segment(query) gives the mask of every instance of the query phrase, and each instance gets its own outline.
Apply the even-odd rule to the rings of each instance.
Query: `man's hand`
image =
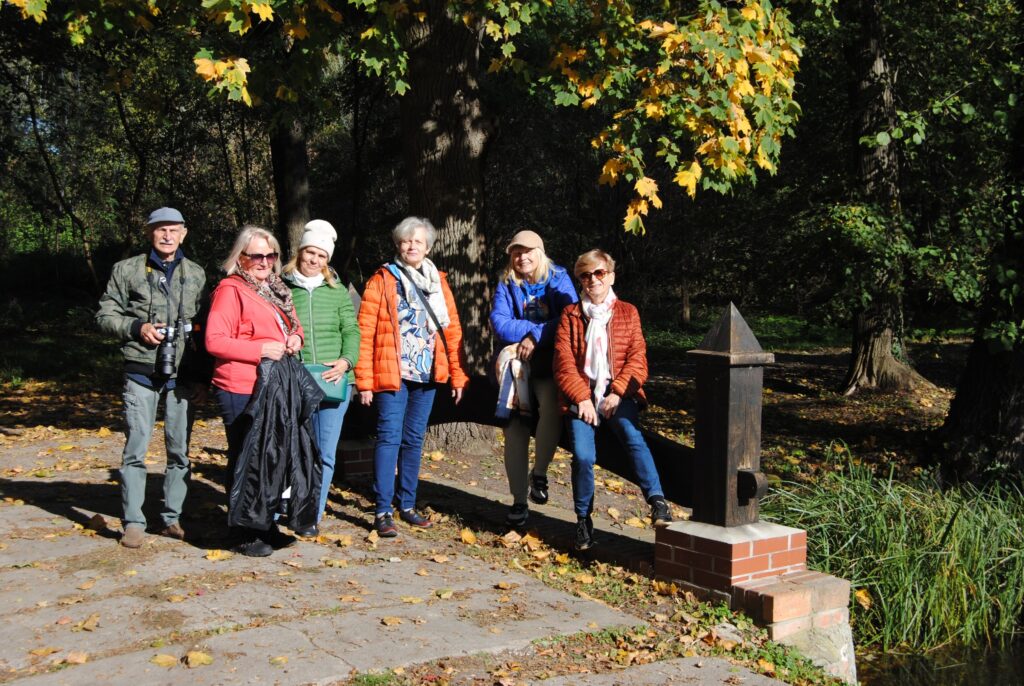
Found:
[[[154,323],[145,322],[140,329],[140,339],[146,344],[152,346],[157,346],[166,337],[158,330],[166,327],[166,323],[159,322],[154,324]]]
[[[601,415],[607,418],[611,418],[615,413],[621,401],[621,397],[615,393],[611,393],[602,400],[600,409]]]

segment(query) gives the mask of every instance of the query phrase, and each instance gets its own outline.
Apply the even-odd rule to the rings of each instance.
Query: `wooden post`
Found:
[[[696,363],[697,393],[695,444],[697,459],[694,468],[694,499],[692,521],[730,527],[758,522],[759,500],[767,488],[766,477],[760,472],[761,420],[763,366],[774,362],[773,354],[764,352],[750,328],[731,302],[722,317],[707,334],[698,348],[687,353]]]

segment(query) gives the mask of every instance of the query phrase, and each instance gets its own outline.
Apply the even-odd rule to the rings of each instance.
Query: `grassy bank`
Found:
[[[859,645],[876,645],[884,649],[928,650],[950,644],[980,645],[1004,642],[1024,631],[1024,494],[1014,486],[996,485],[981,489],[971,486],[943,489],[926,477],[909,483],[875,475],[872,469],[858,464],[841,445],[832,449],[832,460],[843,460],[842,467],[812,484],[787,484],[764,502],[765,518],[808,530],[809,566],[851,580],[854,591],[852,622]]]

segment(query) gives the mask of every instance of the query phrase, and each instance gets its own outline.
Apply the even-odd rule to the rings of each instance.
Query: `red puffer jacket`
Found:
[[[608,326],[609,342],[609,362],[612,379],[608,390],[624,398],[632,397],[641,408],[646,407],[647,401],[642,387],[648,376],[646,346],[641,327],[639,314],[635,306],[616,299]],[[555,339],[554,376],[559,389],[562,411],[567,414],[570,405],[576,405],[592,397],[591,381],[584,371],[586,351],[586,328],[588,321],[580,302],[564,308]]]

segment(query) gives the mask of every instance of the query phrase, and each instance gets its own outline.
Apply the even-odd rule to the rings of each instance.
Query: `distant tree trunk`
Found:
[[[1009,471],[1019,477],[1024,474],[1024,331],[1018,331],[1016,339],[1008,348],[986,338],[985,331],[995,322],[1024,322],[1024,306],[1018,297],[1014,302],[1007,294],[1024,285],[1024,191],[1024,114],[1018,106],[1011,142],[1010,169],[1005,200],[1009,218],[1003,244],[991,252],[992,267],[979,324],[966,366],[940,435],[945,444],[939,455],[947,475],[957,479],[978,479],[991,472],[996,476]],[[1018,78],[1018,93],[1024,83]]]
[[[858,69],[854,99],[857,115],[854,134],[858,160],[858,177],[863,196],[894,216],[901,215],[898,158],[893,144],[865,146],[859,142],[861,138],[892,129],[896,122],[892,72],[887,60],[881,12],[881,0],[854,0],[847,9],[851,20],[860,27],[855,42],[849,49],[850,62]],[[894,357],[892,350],[895,327],[901,320],[901,304],[898,297],[877,293],[872,304],[855,313],[853,320],[853,337],[851,361],[843,386],[843,394],[849,395],[861,389],[874,389],[886,391],[909,390],[926,381],[910,367]]]
[[[450,14],[444,0],[426,0],[418,6],[426,12],[425,20],[408,22],[405,37],[409,55],[408,78],[411,88],[400,100],[404,155],[412,214],[429,218],[439,231],[430,257],[447,273],[458,307],[470,373],[482,373],[490,352],[490,335],[487,324],[491,293],[482,225],[484,201],[483,171],[484,155],[493,124],[483,114],[478,87],[480,27],[468,28],[459,15]],[[445,435],[431,442],[451,448],[479,438],[480,426],[459,424],[435,428]]]
[[[691,325],[692,321],[691,306],[691,289],[688,281],[684,279],[680,287],[680,323],[682,327],[687,328]]]
[[[296,253],[304,226],[310,220],[309,197],[309,164],[304,126],[298,118],[284,116],[275,119],[270,128],[270,144],[274,183],[278,214],[277,235],[290,256]]]

